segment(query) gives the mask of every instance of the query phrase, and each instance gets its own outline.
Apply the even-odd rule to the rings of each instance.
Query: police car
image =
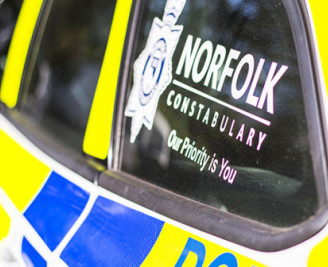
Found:
[[[98,1],[44,0],[25,0],[22,5],[5,63],[0,92],[0,266],[228,266],[324,266],[328,265],[327,132],[327,99],[325,82],[327,61],[325,25],[327,4],[313,0],[202,0],[134,0]]]

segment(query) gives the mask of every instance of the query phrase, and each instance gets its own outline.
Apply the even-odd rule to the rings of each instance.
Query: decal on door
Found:
[[[156,112],[158,103],[160,97],[172,80],[172,57],[183,29],[183,25],[175,25],[185,5],[185,0],[174,1],[168,0],[166,6],[162,22],[158,17],[154,18],[147,41],[146,46],[134,64],[134,83],[125,112],[125,116],[132,117],[132,121],[130,142],[133,143],[138,135],[143,124],[151,131]]]

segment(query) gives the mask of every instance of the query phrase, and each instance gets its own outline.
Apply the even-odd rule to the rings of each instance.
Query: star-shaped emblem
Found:
[[[125,111],[125,116],[132,117],[130,142],[133,144],[141,129],[143,124],[151,131],[154,119],[160,97],[172,80],[172,58],[183,29],[182,25],[174,25],[184,6],[185,0],[180,1],[175,1],[173,6],[172,1],[168,1],[162,22],[159,18],[154,18],[148,38],[144,49],[135,62],[133,67],[134,71],[134,82]],[[168,6],[171,6],[170,13],[168,13]],[[177,2],[181,5],[176,8]],[[170,19],[171,16],[175,19]]]

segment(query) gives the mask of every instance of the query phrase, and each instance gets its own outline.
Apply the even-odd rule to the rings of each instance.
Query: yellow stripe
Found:
[[[113,114],[115,101],[117,84],[125,38],[132,2],[132,0],[118,0],[116,6],[107,46],[102,67],[99,78],[91,110],[84,140],[83,148],[84,152],[92,156],[102,159],[106,158],[109,149],[112,125]]]
[[[18,99],[20,87],[21,80],[27,55],[28,51],[35,27],[43,1],[44,0],[25,0],[23,2],[16,26],[11,43],[7,59],[4,73],[1,86],[0,97],[1,101],[5,103],[8,107],[13,108],[16,106]]]
[[[328,48],[327,50],[328,44],[327,27],[328,19],[327,15],[328,7],[328,1],[309,0],[311,10],[313,17],[316,35],[319,47],[319,50],[326,84],[328,84]]]
[[[1,206],[1,202],[0,204],[0,241],[6,236],[7,236],[10,224],[10,219],[9,217],[5,212]]]
[[[323,241],[316,246],[311,252],[308,261],[308,265],[306,266],[311,267],[324,266],[328,261],[327,255],[328,251],[328,237],[326,237]]]
[[[30,154],[8,136],[4,132],[0,130],[0,165],[1,163],[0,172],[0,187],[3,188],[6,193],[19,210],[23,211],[27,205],[31,200],[44,182],[50,171],[50,169]],[[8,216],[4,215],[4,211],[0,208],[0,239],[7,235],[9,227],[9,220]]]
[[[166,223],[163,228],[159,237],[151,251],[148,256],[143,263],[141,267],[164,266],[175,266],[189,238],[191,238],[198,241],[204,245],[206,250],[205,259],[202,266],[208,266],[220,255],[227,252],[232,253],[236,257],[238,262],[238,266],[247,266],[249,267],[254,266],[260,267],[265,266],[248,258],[239,254],[194,235],[188,232]],[[189,266],[196,266],[197,261],[197,257],[195,253],[189,253],[183,265],[184,267]]]

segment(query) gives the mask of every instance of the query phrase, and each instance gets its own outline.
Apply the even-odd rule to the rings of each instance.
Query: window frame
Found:
[[[1,102],[0,101],[1,113],[6,118],[20,131],[35,145],[59,163],[75,172],[91,182],[96,183],[100,172],[106,169],[106,164],[85,154],[82,154],[82,146],[81,149],[81,154],[71,149],[66,147],[55,139],[42,130],[35,127],[28,115],[21,112],[21,102],[27,92],[21,89],[25,87],[25,85],[30,83],[31,75],[30,69],[33,69],[35,64],[41,40],[45,30],[45,26],[52,6],[53,0],[43,0],[33,32],[24,64],[23,71],[19,84],[19,90],[17,100],[15,107],[8,107]]]
[[[109,163],[110,169],[100,175],[99,185],[117,194],[160,214],[187,225],[216,236],[259,251],[273,252],[291,247],[307,239],[324,227],[328,221],[327,180],[327,124],[327,116],[324,112],[325,104],[322,98],[326,96],[322,85],[318,76],[319,64],[318,60],[315,56],[315,46],[310,25],[309,12],[306,5],[305,0],[282,0],[290,21],[295,43],[299,65],[301,83],[303,90],[310,140],[320,140],[311,144],[311,154],[316,155],[320,153],[321,157],[315,161],[314,168],[318,198],[318,209],[315,215],[300,223],[291,227],[280,228],[271,226],[243,217],[225,212],[182,196],[121,171],[121,162],[123,156],[121,152],[121,138],[125,135],[124,131],[123,118],[128,83],[129,67],[132,57],[135,52],[137,39],[136,33],[140,25],[139,17],[142,16],[141,11],[145,0],[135,0],[135,7],[131,17],[123,61],[118,93],[115,105],[114,133],[111,142]],[[320,129],[319,133],[313,130],[313,125],[316,129]]]

